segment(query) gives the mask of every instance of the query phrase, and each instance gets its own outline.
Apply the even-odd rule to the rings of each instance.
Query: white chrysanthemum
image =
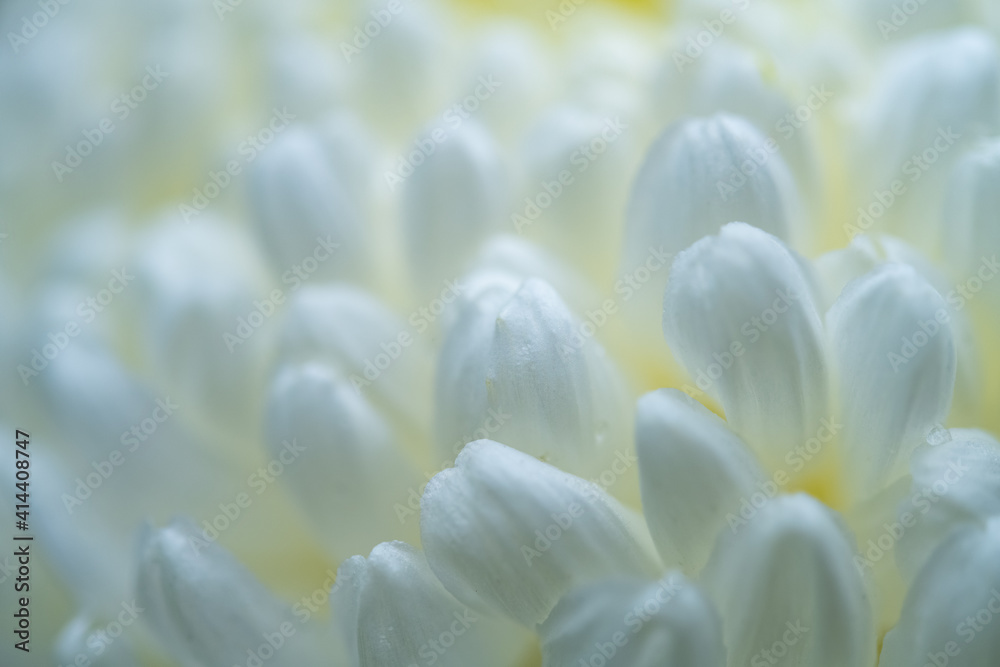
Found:
[[[996,212],[1000,187],[1000,14],[990,1],[800,3],[778,0],[476,3],[447,0],[266,3],[101,0],[4,5],[0,18],[13,57],[0,58],[0,194],[7,222],[0,231],[1,417],[6,432],[31,431],[31,657],[59,665],[445,667],[727,667],[788,664],[815,667],[988,667],[1000,662],[1000,353],[1000,224]],[[16,564],[0,554],[0,611],[17,619]],[[22,498],[0,495],[3,534],[18,533]],[[0,664],[23,664],[24,653],[8,641],[0,646]],[[14,480],[19,460],[1,456],[0,478]]]

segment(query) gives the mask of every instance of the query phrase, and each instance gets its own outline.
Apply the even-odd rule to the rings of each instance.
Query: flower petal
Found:
[[[313,362],[282,368],[274,379],[268,402],[266,426],[267,440],[271,456],[283,462],[292,457],[285,468],[287,487],[300,499],[300,505],[319,533],[319,538],[338,559],[367,552],[380,542],[397,537],[418,538],[418,522],[403,520],[416,512],[406,506],[408,490],[415,493],[422,483],[415,468],[405,455],[386,421],[350,383],[322,363]]]
[[[443,667],[464,667],[471,664],[500,667],[515,664],[519,653],[526,649],[527,633],[506,619],[481,614],[468,608],[449,594],[432,573],[423,554],[407,543],[391,542],[376,546],[368,558],[356,556],[344,562],[339,569],[331,603],[339,627],[344,636],[352,667],[379,667],[393,665],[437,664]]]
[[[469,121],[449,134],[406,180],[403,186],[402,212],[404,232],[411,270],[422,293],[440,292],[443,282],[457,278],[465,271],[465,262],[483,240],[497,229],[506,206],[507,186],[498,148],[490,133],[477,123]],[[433,144],[439,140],[429,133],[419,140]]]
[[[727,513],[737,512],[741,498],[748,498],[765,476],[748,448],[717,416],[677,389],[662,389],[645,395],[639,400],[636,427],[636,446],[640,467],[644,514],[661,557],[666,563],[677,563],[687,573],[697,573],[707,560],[719,531],[725,525]]]
[[[788,239],[797,197],[791,174],[781,155],[768,152],[766,137],[748,121],[738,115],[718,114],[705,118],[686,119],[669,126],[651,146],[633,186],[628,212],[624,266],[635,266],[643,260],[650,246],[664,248],[667,253],[677,254],[704,236],[717,233],[722,226],[735,221],[746,222],[780,238]],[[740,166],[748,161],[756,168],[748,177]],[[765,162],[759,167],[754,157]]]
[[[128,281],[131,270],[116,272],[127,281],[121,297],[132,300],[138,311],[136,317],[144,359],[167,390],[190,398],[190,411],[222,432],[236,431],[245,437],[247,430],[246,412],[259,403],[263,389],[263,370],[268,343],[266,331],[244,336],[239,321],[258,313],[261,296],[268,294],[266,274],[248,235],[206,215],[190,226],[172,218],[154,228],[140,243],[138,258],[133,258],[135,287]],[[280,305],[265,302],[273,313]]]
[[[961,154],[960,147],[969,145],[979,137],[994,135],[1000,127],[1000,57],[995,38],[986,30],[977,26],[930,33],[908,41],[891,53],[886,65],[873,88],[875,92],[867,131],[859,133],[861,144],[858,160],[864,180],[859,187],[866,197],[864,204],[870,214],[886,195],[894,198],[881,215],[859,221],[895,230],[929,253],[937,251],[937,213],[941,210],[949,168]],[[893,184],[897,181],[904,187],[901,193]],[[919,179],[919,186],[910,185]]]
[[[994,303],[1000,302],[1000,281],[993,282],[997,272],[997,256],[1000,252],[1000,227],[996,223],[996,212],[1000,207],[1000,139],[992,139],[982,143],[961,157],[951,175],[946,202],[939,225],[939,231],[953,277],[966,285],[966,291],[958,301],[964,306],[980,289],[971,284],[974,277],[983,282],[991,281],[986,292],[993,295]]]
[[[295,622],[290,609],[272,595],[231,555],[220,546],[205,542],[196,528],[185,521],[177,521],[158,531],[148,527],[141,537],[137,589],[137,611],[152,628],[159,640],[174,659],[185,665],[204,667],[245,662],[248,651],[255,652],[262,646],[272,648],[274,665],[318,664],[328,659],[335,646],[320,642],[320,634]],[[280,633],[283,645],[280,651],[273,651],[274,641],[267,639]]]
[[[719,235],[704,238],[679,255],[674,262],[664,300],[663,329],[669,346],[698,386],[684,388],[690,393],[706,391],[722,403],[730,427],[744,438],[767,467],[776,467],[793,447],[807,441],[819,428],[821,419],[827,416],[827,376],[821,326],[809,285],[797,260],[777,238],[742,222],[724,226]]]
[[[932,431],[929,442],[938,444],[922,446],[915,451],[910,463],[912,477],[911,494],[898,510],[898,524],[903,531],[899,541],[896,561],[906,576],[912,578],[934,550],[958,526],[964,524],[980,525],[991,517],[1000,516],[1000,443],[986,433],[962,429]]]
[[[779,497],[766,504],[733,535],[724,533],[702,577],[702,583],[722,616],[730,666],[764,663],[767,650],[789,664],[816,667],[839,667],[843,665],[872,665],[875,661],[875,636],[870,604],[861,578],[853,563],[853,540],[849,540],[829,510],[806,494]]]
[[[544,248],[521,237],[510,235],[496,235],[485,243],[473,263],[477,270],[503,270],[522,279],[538,278],[552,285],[575,313],[599,300],[597,291],[583,275],[575,271],[567,264]]]
[[[305,267],[311,277],[326,279],[363,276],[367,266],[368,248],[362,216],[362,202],[357,201],[349,186],[348,175],[357,170],[355,164],[344,164],[347,153],[313,128],[293,127],[283,131],[266,150],[262,151],[251,172],[251,209],[264,247],[278,276]]]
[[[953,421],[960,423],[977,423],[983,403],[982,374],[982,356],[968,311],[964,310],[966,301],[934,263],[903,240],[889,235],[879,235],[876,239],[865,234],[854,237],[848,247],[830,252],[817,259],[816,268],[824,283],[826,308],[831,307],[848,284],[886,262],[896,262],[910,265],[945,298],[948,305],[953,336],[958,350]]]
[[[94,619],[82,614],[73,618],[61,631],[54,647],[55,658],[59,665],[73,665],[78,661],[91,667],[131,667],[138,664],[134,654],[132,638],[125,632],[112,640],[106,631],[106,625],[99,623]],[[79,660],[81,655],[85,660]]]
[[[932,555],[911,586],[898,623],[885,637],[880,662],[880,667],[920,667],[929,663],[959,667],[978,667],[1000,663],[1000,634],[996,626],[1000,612],[1000,517],[995,517],[983,525],[965,527],[954,533]]]
[[[882,265],[849,285],[827,314],[833,361],[839,375],[841,409],[844,422],[844,437],[853,493],[860,496],[873,493],[898,472],[900,461],[906,461],[913,447],[922,442],[933,426],[943,422],[948,414],[956,373],[956,354],[948,312],[941,295],[910,266],[890,263]]]
[[[616,247],[621,234],[619,222],[628,197],[628,182],[636,157],[636,129],[630,117],[599,111],[601,105],[566,104],[547,111],[527,133],[521,158],[526,172],[521,192],[510,220],[515,232],[540,241],[599,283],[614,273],[614,255],[607,250]]]
[[[670,573],[658,582],[627,578],[607,580],[575,589],[563,598],[540,629],[544,667],[578,667],[582,665],[602,664],[608,667],[649,667],[665,665],[679,665],[703,667],[723,667],[726,663],[720,620],[708,599],[679,573]]]
[[[453,444],[488,436],[579,475],[597,474],[620,452],[629,450],[627,411],[623,384],[611,361],[566,307],[559,295],[542,280],[528,279],[506,300],[507,287],[497,286],[489,298],[464,311],[447,336],[439,362],[436,392],[436,428],[438,444],[448,448],[447,454],[454,455]]]
[[[648,539],[634,528],[626,510],[597,486],[563,472],[528,455],[487,439],[466,445],[453,468],[441,472],[430,481],[421,500],[421,531],[424,548],[433,571],[452,594],[473,608],[498,609],[530,628],[543,621],[562,595],[575,586],[614,574],[652,574],[656,569],[655,558],[650,555]]]
[[[279,343],[278,360],[285,362],[320,360],[337,370],[381,409],[397,428],[397,433],[423,439],[429,431],[430,397],[427,388],[432,384],[430,360],[432,356],[415,330],[369,293],[350,285],[302,286],[291,298]]]

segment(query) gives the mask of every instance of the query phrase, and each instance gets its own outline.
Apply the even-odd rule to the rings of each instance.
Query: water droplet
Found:
[[[952,437],[949,430],[940,425],[935,425],[930,431],[927,436],[927,443],[932,446],[938,446],[951,441]]]

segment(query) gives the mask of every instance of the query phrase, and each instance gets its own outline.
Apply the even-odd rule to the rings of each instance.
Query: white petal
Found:
[[[798,494],[779,497],[766,504],[733,534],[724,533],[701,579],[704,586],[722,616],[730,666],[766,663],[765,649],[792,665],[809,665],[813,667],[839,667],[843,665],[872,665],[875,661],[875,637],[871,608],[860,576],[853,563],[853,540],[843,533],[833,514],[812,497]]]
[[[417,130],[416,124],[437,110],[455,102],[444,95],[445,72],[451,71],[446,60],[449,27],[447,14],[428,4],[411,5],[393,17],[375,38],[363,42],[364,48],[350,54],[349,63],[354,74],[358,97],[366,117],[377,123],[381,132],[401,140],[410,136]],[[357,10],[343,30],[342,39],[351,46],[356,46],[354,28],[364,26],[372,19],[371,11],[385,11],[385,6],[368,0],[357,3]]]
[[[60,633],[56,641],[54,652],[59,665],[75,665],[81,655],[86,661],[80,660],[80,664],[86,664],[92,667],[131,667],[137,664],[133,649],[133,642],[128,630],[136,628],[125,628],[125,632],[112,639],[107,632],[108,623],[119,623],[113,618],[103,622],[85,615],[78,615],[67,624]]]
[[[235,464],[235,451],[204,437],[188,422],[191,405],[170,394],[158,396],[108,351],[81,345],[69,345],[39,379],[46,394],[47,414],[52,415],[59,434],[49,443],[57,447],[58,473],[54,468],[50,482],[53,486],[47,506],[54,530],[71,532],[100,530],[102,538],[118,546],[108,548],[112,554],[132,543],[135,531],[145,519],[164,521],[179,512],[202,518],[215,516],[221,498],[231,498],[247,488],[244,470]],[[64,556],[69,561],[85,559],[68,551]],[[115,570],[116,579],[121,581],[128,573]],[[74,525],[72,530],[58,528],[64,522]],[[270,543],[256,547],[266,554]]]
[[[961,429],[941,430],[932,431],[929,441],[933,443],[944,440],[938,444],[922,446],[915,451],[910,462],[912,480],[910,496],[899,507],[896,528],[899,532],[890,532],[890,536],[899,540],[896,562],[907,577],[912,578],[935,548],[945,540],[951,531],[961,524],[979,525],[994,516],[1000,516],[1000,443],[986,433]]]
[[[823,302],[816,305],[827,310],[850,282],[866,274],[881,263],[883,258],[880,248],[875,239],[868,235],[863,234],[853,237],[848,246],[827,252],[816,259],[814,265],[817,277],[823,289]]]
[[[574,312],[581,312],[583,308],[589,307],[598,300],[596,288],[588,282],[584,275],[573,270],[570,266],[542,247],[520,237],[512,235],[497,235],[486,242],[472,264],[477,270],[501,270],[520,277],[522,280],[533,277],[541,279],[553,286]]]
[[[976,10],[977,3],[970,3],[959,0],[943,0],[939,2],[925,2],[916,9],[908,5],[904,7],[894,0],[853,0],[845,5],[856,12],[859,27],[870,32],[872,37],[882,42],[890,40],[904,40],[926,31],[938,31],[945,27],[980,22],[982,18]]]
[[[971,150],[962,157],[951,174],[946,202],[939,224],[941,238],[953,276],[963,282],[970,281],[988,259],[992,261],[985,271],[976,276],[981,282],[992,281],[997,271],[996,255],[1000,252],[1000,227],[996,223],[996,212],[1000,207],[1000,140],[994,138]],[[987,286],[987,292],[1000,296],[1000,280]],[[966,292],[975,298],[974,285],[967,285]],[[969,297],[963,296],[962,305]]]
[[[430,354],[415,328],[397,316],[367,292],[345,285],[304,286],[293,294],[283,326],[278,355],[283,362],[321,360],[336,369],[383,411],[403,433],[423,438],[429,429],[430,398],[428,389],[431,383]]]
[[[543,280],[528,279],[506,300],[506,287],[464,311],[446,338],[439,362],[436,395],[437,407],[436,424],[438,444],[453,453],[455,443],[487,436],[474,434],[484,429],[488,436],[574,473],[584,475],[598,474],[618,452],[630,450],[624,390],[615,367],[594,339],[586,335],[581,323],[569,311],[558,294]]]
[[[875,492],[883,482],[897,473],[899,461],[905,461],[913,447],[923,441],[932,427],[944,421],[948,414],[956,371],[956,353],[944,299],[913,268],[902,264],[885,264],[848,285],[827,316],[834,366],[839,376],[841,412],[844,420],[844,437],[854,492],[862,495]]]
[[[418,531],[415,508],[409,507],[409,494],[416,496],[422,481],[400,446],[387,422],[348,381],[326,366],[313,362],[281,368],[273,382],[268,402],[266,425],[268,447],[273,459],[291,458],[283,483],[299,498],[300,505],[318,532],[320,541],[338,558],[369,552],[379,542],[402,537],[416,539]]]
[[[135,275],[135,287],[129,282],[122,295],[138,306],[143,349],[147,361],[163,381],[164,390],[191,397],[190,411],[209,423],[215,423],[220,431],[239,429],[239,433],[247,433],[246,411],[259,403],[263,389],[264,354],[272,331],[265,322],[283,307],[273,298],[253,245],[247,236],[204,214],[195,224],[185,225],[178,219],[165,221],[142,240],[139,257],[124,275]],[[261,321],[259,329],[239,324],[257,316]]]
[[[956,347],[957,361],[953,406],[950,419],[956,423],[981,423],[984,401],[983,380],[984,362],[983,357],[985,341],[978,341],[971,317],[972,313],[964,308],[967,304],[955,283],[951,282],[938,266],[907,243],[895,237],[885,236],[880,240],[886,255],[886,260],[908,264],[918,271],[921,277],[933,286],[944,299],[949,309],[952,336]],[[974,263],[965,267],[965,275],[958,278],[963,282],[970,279],[969,286],[976,287],[971,278],[985,276],[989,282],[1000,269],[1000,265],[995,258],[980,254]],[[989,247],[984,245],[982,249],[985,253]]]
[[[356,556],[340,565],[331,604],[340,630],[344,636],[352,667],[404,666],[418,664],[436,664],[445,667],[464,667],[471,664],[500,667],[509,667],[526,648],[527,633],[506,619],[490,616],[471,610],[449,594],[432,573],[423,554],[402,541],[376,545],[368,558]]]
[[[277,665],[316,664],[331,657],[322,649],[332,650],[318,641],[319,633],[311,626],[303,626],[287,606],[274,597],[234,558],[219,545],[206,543],[193,525],[180,521],[158,530],[147,527],[141,539],[137,588],[137,604],[143,619],[148,623],[166,650],[183,665],[202,667],[246,662],[247,654],[276,643],[275,634],[282,635],[283,645],[270,659]]]
[[[753,448],[767,468],[777,466],[792,448],[807,441],[821,427],[821,420],[828,416],[826,371],[821,326],[809,286],[796,259],[779,240],[747,224],[735,223],[724,226],[719,235],[702,239],[675,259],[664,301],[663,328],[669,346],[694,381],[693,391],[707,391],[721,402],[729,425]]]
[[[625,208],[628,194],[628,181],[636,160],[637,129],[627,117],[602,113],[580,106],[567,105],[552,108],[530,129],[524,142],[525,181],[509,221],[513,230],[552,248],[597,282],[611,277],[614,270],[614,254],[608,251],[617,247],[620,236],[621,211]]]
[[[676,254],[704,236],[717,233],[722,226],[735,221],[746,222],[783,239],[788,239],[796,202],[795,186],[787,166],[780,154],[767,152],[767,140],[749,121],[737,116],[719,114],[706,118],[696,118],[679,121],[666,129],[650,148],[633,186],[629,207],[624,265],[633,266],[642,261],[650,246],[663,246],[667,253]],[[756,168],[749,177],[740,168],[747,160]],[[753,156],[764,161],[759,167]]]
[[[816,260],[815,264],[825,289],[824,302],[827,308],[831,306],[850,282],[861,277],[885,262],[896,262],[910,265],[944,297],[949,307],[953,336],[957,349],[957,365],[953,421],[960,423],[975,423],[979,421],[983,402],[981,351],[968,312],[964,310],[966,300],[935,264],[906,242],[893,236],[883,235],[874,238],[867,235],[857,235],[848,247],[827,253]]]
[[[285,105],[296,113],[297,119],[309,120],[325,113],[331,108],[341,106],[347,64],[340,52],[338,45],[329,40],[297,31],[282,30],[261,45],[262,66],[258,65],[257,76],[264,81],[266,98],[258,103],[263,108],[268,108],[268,104],[279,107]]]
[[[881,76],[881,85],[877,88],[875,132],[879,135],[877,146],[884,159],[879,161],[897,172],[912,152],[921,152],[932,144],[940,129],[950,127],[967,141],[977,136],[988,135],[997,128],[1000,109],[1000,66],[995,39],[984,29],[967,27],[949,31],[935,33],[912,40],[892,54]]]
[[[102,209],[95,212],[89,212],[74,218],[62,228],[60,234],[52,239],[46,275],[48,283],[67,281],[75,283],[96,284],[107,281],[111,270],[120,267],[121,263],[130,261],[129,254],[131,237],[126,225],[125,217],[116,209]]]
[[[410,266],[421,293],[439,292],[444,281],[457,279],[465,269],[465,262],[483,240],[497,229],[507,205],[507,184],[497,145],[487,131],[476,122],[470,121],[446,133],[442,142],[430,135],[441,128],[430,129],[418,140],[436,147],[404,182],[402,205],[403,226]]]
[[[29,445],[31,461],[31,493],[30,524],[38,549],[58,577],[58,582],[68,590],[78,608],[89,610],[97,614],[114,610],[131,588],[128,578],[133,532],[130,526],[115,525],[117,517],[107,515],[107,509],[113,510],[113,505],[105,506],[105,516],[91,502],[81,511],[76,505],[70,513],[62,502],[61,495],[74,490],[74,482],[68,474],[62,456],[56,455],[49,444],[34,432]],[[8,499],[0,499],[0,510],[4,513],[0,529],[7,535],[14,535],[15,505],[17,499],[11,494]],[[0,560],[8,576],[3,582],[12,589],[18,563],[15,557],[9,556]],[[15,462],[12,456],[8,461],[0,460],[0,474],[15,479]],[[11,434],[15,430],[1,424]],[[8,598],[12,604],[15,598],[12,593]],[[109,523],[119,530],[109,530]]]
[[[650,667],[666,665],[681,665],[693,667],[725,667],[725,654],[719,618],[708,599],[679,573],[670,573],[657,582],[638,579],[612,579],[575,589],[563,598],[540,629],[544,667],[578,667],[582,665],[602,664],[611,667]]]
[[[503,84],[491,95],[488,103],[480,111],[485,122],[503,139],[513,141],[520,138],[531,120],[538,116],[540,108],[554,91],[554,64],[546,52],[547,45],[542,35],[528,25],[514,22],[490,22],[484,26],[484,33],[477,39],[475,64],[467,79],[467,90],[475,89],[483,77],[488,80],[492,76]]]
[[[951,535],[930,558],[911,586],[898,624],[886,635],[879,665],[883,667],[922,667],[927,664],[947,665],[951,667],[979,667],[1000,663],[1000,634],[997,630],[1000,612],[1000,518],[993,518],[984,525],[965,527]]]
[[[636,446],[640,468],[644,514],[660,554],[666,563],[676,563],[688,574],[698,572],[707,560],[719,532],[726,524],[726,514],[738,513],[741,500],[749,497],[764,480],[764,474],[746,445],[715,415],[682,392],[672,389],[663,389],[643,395],[638,404],[636,430]]]
[[[980,137],[994,135],[1000,126],[1000,55],[994,37],[980,27],[964,27],[953,30],[933,33],[910,40],[893,52],[875,86],[876,93],[871,111],[873,116],[867,132],[860,133],[862,154],[857,158],[867,179],[859,186],[865,197],[863,205],[871,214],[878,191],[886,191],[897,179],[905,191],[884,211],[884,216],[873,216],[874,224],[896,230],[928,252],[937,251],[935,228],[942,203],[948,168],[961,155],[961,149]]]
[[[724,40],[719,40],[699,58],[678,72],[678,65],[672,55],[686,47],[687,36],[681,31],[676,44],[663,60],[657,83],[657,102],[663,110],[660,118],[680,118],[686,115],[707,116],[721,112],[744,118],[758,128],[762,142],[768,137],[775,140],[799,187],[805,190],[817,184],[818,170],[812,151],[809,125],[790,124],[787,115],[795,111],[773,80],[755,50]],[[811,77],[810,81],[822,81],[826,84],[803,92],[800,100],[813,106],[811,120],[830,112],[824,106],[831,98],[836,99],[827,87],[835,89],[833,74],[824,71],[825,77]],[[705,28],[703,24],[692,24],[692,35]],[[720,6],[712,17],[706,13],[705,20],[717,18]],[[801,53],[803,59],[812,57],[814,53]]]
[[[291,127],[280,133],[254,163],[250,175],[251,209],[265,250],[277,275],[285,276],[287,271],[316,280],[363,276],[366,266],[367,250],[361,206],[348,187],[347,179],[353,165],[341,165],[338,161],[349,161],[338,155],[340,147],[314,129]]]
[[[425,552],[436,575],[453,595],[475,608],[497,609],[530,627],[542,622],[563,594],[577,585],[615,574],[651,574],[656,567],[648,552],[647,538],[630,528],[631,521],[623,507],[597,487],[515,450],[487,439],[468,444],[456,460],[456,467],[441,472],[430,481],[421,500],[421,531]]]

